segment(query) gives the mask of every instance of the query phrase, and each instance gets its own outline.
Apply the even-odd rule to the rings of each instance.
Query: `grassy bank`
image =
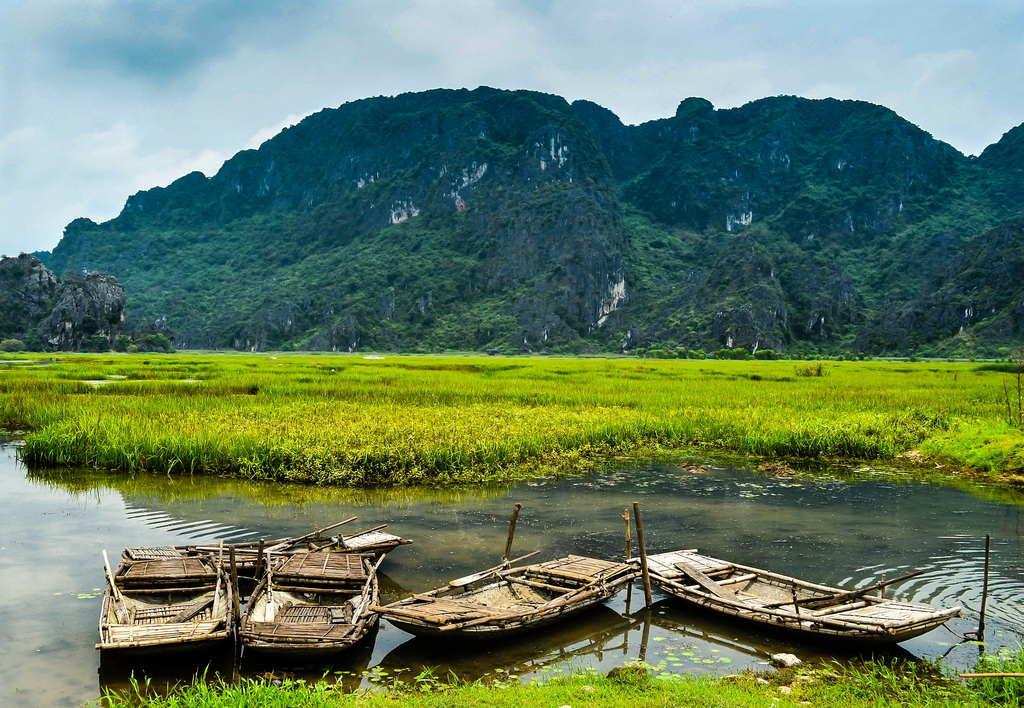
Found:
[[[459,708],[463,706],[487,706],[495,708],[551,708],[561,706],[576,708],[634,708],[638,706],[714,706],[719,708],[811,706],[845,708],[856,706],[987,706],[1004,704],[1000,696],[990,696],[913,664],[899,666],[871,663],[863,667],[818,671],[784,671],[760,675],[744,674],[720,679],[685,677],[651,679],[647,673],[627,671],[612,679],[592,672],[540,684],[463,685],[451,687],[432,682],[347,695],[327,684],[287,682],[278,687],[265,682],[247,681],[234,686],[197,684],[166,696],[136,694],[107,697],[109,708],[140,706],[152,708],[214,708],[245,705],[271,708],[382,708],[400,705],[404,708]],[[1006,704],[1014,705],[1012,696]]]
[[[63,357],[46,367],[7,366],[0,374],[0,427],[27,431],[24,458],[36,462],[121,469],[223,474],[330,484],[439,484],[508,479],[541,471],[579,471],[603,456],[656,453],[681,449],[724,450],[774,457],[889,459],[917,447],[934,458],[999,475],[1024,471],[1024,445],[1019,430],[1007,425],[1003,373],[972,364],[828,362],[823,369],[785,361],[674,361],[670,360],[429,357],[294,356],[222,355],[104,355]]]

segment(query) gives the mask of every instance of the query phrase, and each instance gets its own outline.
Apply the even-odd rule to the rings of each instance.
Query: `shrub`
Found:
[[[772,350],[768,349],[763,349],[755,352],[754,354],[754,358],[760,360],[775,360],[779,359],[779,355]]]
[[[26,348],[24,342],[20,340],[11,338],[13,339],[5,339],[0,342],[0,351],[9,352],[17,352],[24,351]]]
[[[110,347],[110,343],[106,336],[99,334],[93,334],[86,338],[82,343],[82,351],[99,352],[109,351]]]
[[[797,376],[812,377],[821,377],[826,375],[827,371],[822,363],[818,363],[813,365],[795,367],[795,372]]]
[[[131,342],[130,337],[124,334],[116,336],[113,346],[114,350],[120,352],[127,352]]]
[[[174,350],[170,341],[165,335],[156,333],[146,335],[138,342],[139,350],[149,352],[157,352],[172,353]]]

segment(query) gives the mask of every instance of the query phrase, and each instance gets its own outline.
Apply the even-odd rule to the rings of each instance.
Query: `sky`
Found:
[[[82,216],[101,222],[116,216],[132,193],[168,183],[196,169],[213,176],[224,161],[316,111],[366,97],[445,87],[525,88],[598,102],[630,124],[670,116],[683,98],[700,95],[722,109],[779,94],[864,100],[885,105],[966,154],[977,154],[1024,120],[1024,3],[1020,0],[803,0],[17,0],[0,0],[0,255],[53,249],[69,221]]]

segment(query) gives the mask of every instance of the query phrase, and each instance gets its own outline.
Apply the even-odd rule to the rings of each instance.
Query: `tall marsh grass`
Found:
[[[831,363],[826,376],[793,376],[792,363],[767,361],[640,361],[629,359],[504,359],[452,357],[397,357],[374,361],[352,356],[177,355],[165,358],[122,355],[114,357],[69,356],[46,367],[16,367],[0,372],[0,428],[29,430],[22,454],[28,461],[138,471],[180,472],[345,485],[438,484],[500,480],[535,471],[580,470],[602,456],[686,449],[726,450],[780,457],[888,459],[926,442],[958,440],[961,430],[1002,425],[999,376],[954,363],[937,366],[876,363]]]

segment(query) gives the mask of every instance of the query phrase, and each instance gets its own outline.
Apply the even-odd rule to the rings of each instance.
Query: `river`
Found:
[[[944,607],[963,606],[965,617],[948,623],[957,634],[976,629],[981,598],[985,534],[992,533],[992,556],[986,638],[989,650],[1018,646],[1024,638],[1024,495],[996,488],[915,481],[897,472],[837,465],[807,469],[783,478],[757,473],[743,458],[688,459],[691,464],[619,462],[589,476],[466,490],[342,490],[205,477],[118,474],[92,470],[28,470],[18,461],[15,444],[0,445],[0,637],[0,706],[78,706],[96,699],[103,686],[123,687],[133,672],[158,686],[189,679],[205,666],[192,663],[144,665],[103,662],[94,647],[103,585],[102,549],[115,560],[125,546],[165,545],[297,535],[354,515],[353,529],[388,524],[388,530],[415,541],[391,554],[382,567],[383,601],[430,588],[500,561],[512,504],[523,503],[513,554],[539,550],[543,559],[572,553],[617,559],[624,553],[623,510],[635,500],[641,502],[649,552],[698,547],[702,553],[850,590],[923,568],[929,572],[890,589],[892,597]],[[847,656],[826,646],[801,646],[758,629],[690,611],[656,590],[654,607],[646,612],[639,583],[602,607],[564,625],[511,643],[462,650],[425,644],[384,622],[372,639],[328,666],[274,666],[224,658],[207,669],[208,675],[328,677],[354,687],[374,676],[409,678],[435,666],[434,676],[456,675],[464,679],[518,677],[523,680],[591,668],[602,671],[638,658],[664,672],[726,674],[745,668],[764,668],[768,654],[788,650],[807,660]],[[946,666],[972,667],[980,648],[941,628],[889,651],[888,656],[933,660],[947,653]]]

